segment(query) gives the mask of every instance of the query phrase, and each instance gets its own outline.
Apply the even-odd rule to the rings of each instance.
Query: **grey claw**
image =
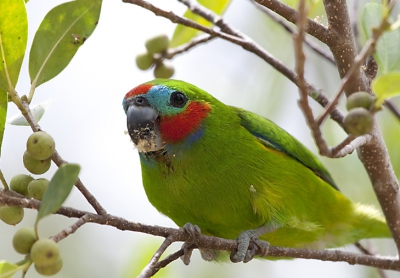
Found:
[[[191,238],[191,242],[194,243],[201,234],[201,229],[196,225],[194,225],[190,223],[186,223],[182,228],[189,234]]]
[[[216,251],[212,249],[199,249],[201,254],[202,259],[206,261],[215,261],[218,256],[218,255]]]
[[[182,228],[183,229],[190,235],[190,239],[182,245],[181,249],[184,251],[184,255],[180,257],[183,262],[185,265],[189,265],[190,263],[191,256],[193,251],[193,248],[189,248],[192,244],[196,242],[197,238],[201,235],[201,231],[199,227],[190,223],[186,223]]]
[[[181,249],[182,249],[184,253],[180,258],[186,266],[190,264],[191,257],[193,250],[194,249],[189,248],[187,248],[193,244],[189,243],[186,243],[186,242],[182,245]]]

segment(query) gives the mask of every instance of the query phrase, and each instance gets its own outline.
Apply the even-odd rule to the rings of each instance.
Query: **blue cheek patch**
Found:
[[[204,132],[204,128],[203,125],[200,125],[198,129],[194,132],[188,135],[186,139],[184,141],[184,145],[187,149],[189,147],[203,136]]]

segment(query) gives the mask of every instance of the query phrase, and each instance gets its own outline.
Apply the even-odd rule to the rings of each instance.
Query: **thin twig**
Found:
[[[391,100],[385,100],[384,104],[392,113],[399,121],[400,119],[400,110],[395,106]]]
[[[250,0],[257,8],[263,12],[272,20],[278,24],[285,29],[288,33],[293,34],[295,32],[292,26],[287,23],[287,21],[282,20],[282,19],[265,7],[256,3],[252,0]],[[316,44],[314,43],[306,37],[304,39],[304,44],[333,65],[336,66],[336,63],[333,57]]]
[[[90,215],[86,214],[79,218],[75,223],[59,232],[59,233],[51,237],[55,242],[58,242],[70,235],[76,232],[77,230],[78,229],[86,223],[87,223],[90,217]]]
[[[171,59],[175,56],[182,53],[186,52],[195,47],[201,44],[206,43],[217,37],[212,35],[208,35],[206,36],[201,36],[193,38],[191,41],[183,45],[179,46],[175,48],[168,49],[166,53],[165,54],[161,53],[160,55],[155,57],[157,59]]]
[[[103,208],[97,200],[84,185],[80,179],[78,178],[77,182],[74,184],[92,206],[98,214],[107,214],[106,210]],[[29,105],[27,101],[22,101],[22,105],[27,113],[24,116],[34,132],[40,131],[42,130],[40,126],[35,119],[31,113]],[[55,150],[51,158],[52,158],[53,162],[59,167],[63,164],[68,162],[60,156],[56,150]]]
[[[149,263],[142,271],[138,277],[139,278],[147,278],[153,276],[156,272],[157,274],[158,270],[156,266],[159,260],[162,255],[170,245],[174,242],[173,238],[170,236],[166,238],[165,238],[164,242],[163,242],[153,256]]]
[[[276,0],[253,0],[257,3],[273,11],[294,24],[296,24],[298,16],[299,16],[298,11],[285,4],[280,1]],[[337,37],[327,28],[313,20],[306,18],[306,32],[319,40],[324,43],[328,45],[333,45],[336,43]]]
[[[353,136],[349,135],[343,142],[336,147],[332,148],[331,151],[332,157],[336,158],[340,158],[352,153],[358,148],[364,145],[369,143],[372,139],[372,136],[368,134],[354,138],[356,139],[352,140]]]
[[[366,255],[375,256],[376,254],[368,248],[368,249],[363,246],[360,242],[356,242],[354,245],[364,254]],[[378,273],[381,278],[387,278],[387,276],[384,270],[378,268],[376,269]]]

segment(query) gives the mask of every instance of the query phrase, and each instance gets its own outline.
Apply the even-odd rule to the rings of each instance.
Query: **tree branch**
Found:
[[[84,224],[84,222],[89,223],[98,223],[96,224],[111,226],[123,231],[128,230],[168,238],[174,242],[184,242],[192,240],[191,235],[183,229],[178,229],[156,226],[147,225],[131,221],[115,216],[107,214],[103,215],[96,214],[67,207],[61,207],[55,214],[63,215],[72,218],[83,218],[72,225],[71,232],[76,227]],[[396,270],[400,271],[400,262],[397,258],[393,258],[365,255],[361,255],[353,253],[336,250],[319,250],[299,249],[282,247],[270,246],[267,256],[293,258],[313,259],[325,261],[344,262],[351,264],[356,264],[391,270]],[[210,236],[199,235],[194,243],[197,248],[220,250],[232,252],[237,249],[237,241]],[[32,199],[23,198],[7,195],[4,190],[0,190],[0,202],[9,205],[38,210],[40,205],[40,201]],[[173,260],[168,258],[155,265],[155,269],[159,269],[175,259],[184,253],[178,253],[173,254]],[[262,250],[258,250],[256,254],[260,255]],[[163,252],[164,247],[158,249]],[[72,234],[69,230],[66,234]]]
[[[155,253],[149,263],[142,271],[138,277],[139,278],[145,278],[153,276],[154,274],[158,272],[159,268],[157,268],[157,264],[159,260],[162,255],[170,245],[174,242],[173,238],[170,236],[166,238],[162,244]]]
[[[252,0],[250,0],[256,7],[264,13],[272,20],[284,28],[288,33],[293,34],[295,32],[292,26],[265,7],[256,3]],[[304,40],[304,44],[308,46],[309,48],[329,62],[336,67],[336,63],[332,56],[310,40],[305,37]]]
[[[298,11],[283,3],[277,0],[253,0],[257,3],[273,11],[281,16],[290,22],[296,24],[297,19],[298,15]],[[336,39],[336,35],[331,32],[329,28],[327,28],[311,19],[307,19],[307,25],[306,32],[319,40],[324,43],[328,45],[334,44]]]
[[[55,242],[58,242],[70,235],[74,233],[82,226],[86,223],[87,223],[90,217],[90,215],[89,214],[85,214],[77,221],[72,225],[64,229],[60,232],[57,234],[51,237]]]
[[[159,58],[156,54],[156,59],[171,59],[175,56],[188,51],[198,45],[201,44],[208,42],[217,37],[212,35],[206,35],[208,36],[199,37],[201,36],[193,38],[190,42],[189,42],[183,45],[176,47],[177,48],[168,49],[166,53],[164,55],[163,53],[159,54]]]

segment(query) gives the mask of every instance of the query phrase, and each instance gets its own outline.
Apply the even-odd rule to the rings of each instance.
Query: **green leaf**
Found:
[[[33,116],[36,121],[39,122],[42,117],[49,106],[50,106],[54,99],[51,99],[31,107],[30,109]],[[29,124],[21,113],[18,113],[13,116],[9,118],[7,122],[10,124],[20,126],[29,126]]]
[[[55,212],[59,209],[66,199],[71,191],[73,186],[77,180],[80,170],[80,166],[76,164],[65,164],[61,165],[52,178],[46,190],[42,199],[40,207],[36,220],[35,225],[44,217],[51,214]]]
[[[0,157],[1,155],[1,149],[3,138],[5,127],[6,118],[8,105],[8,99],[7,92],[4,91],[0,89]]]
[[[11,277],[19,270],[19,266],[8,262],[6,261],[0,261],[0,278],[9,278]]]
[[[32,84],[36,87],[48,81],[59,74],[69,63],[79,48],[89,37],[97,26],[101,7],[101,0],[80,0],[62,4],[52,9],[46,16],[35,35],[30,54],[29,63],[29,72]]]
[[[371,86],[377,98],[375,105],[375,107],[380,108],[385,100],[400,94],[400,72],[391,72],[374,79]]]
[[[28,25],[25,4],[24,0],[1,0],[0,3],[0,76],[0,89],[6,91],[10,91],[10,86],[14,88],[18,80],[20,70],[26,49],[28,29]]]
[[[400,70],[400,29],[395,29],[390,31],[386,31],[380,38],[377,43],[376,50],[374,57],[378,65],[379,70],[379,74],[385,74],[392,71]],[[372,31],[374,27],[378,27],[380,25],[382,18],[382,4],[375,2],[368,2],[364,7],[361,17],[361,23],[364,36],[368,39],[372,37]]]
[[[183,44],[187,43],[193,38],[199,34],[198,30],[181,25],[177,25],[170,43],[170,47],[176,47]],[[213,0],[198,0],[199,4],[200,4],[211,10],[218,15],[222,15],[232,0],[221,0],[217,1]],[[206,27],[212,26],[212,23],[206,20],[202,17],[198,15],[194,14],[188,9],[183,16],[188,19],[189,19]]]

